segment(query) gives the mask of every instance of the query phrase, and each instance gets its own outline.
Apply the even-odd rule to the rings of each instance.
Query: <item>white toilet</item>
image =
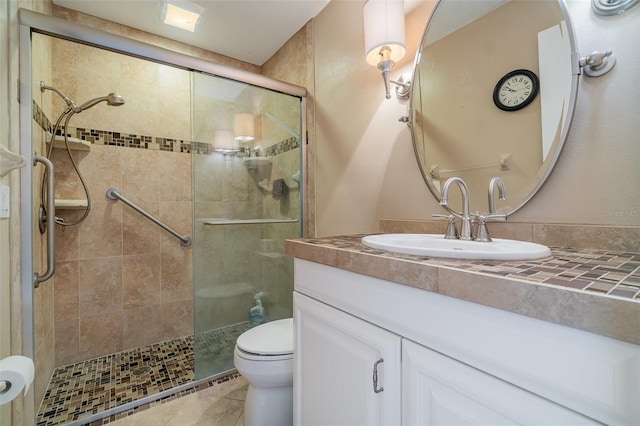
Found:
[[[238,337],[234,353],[234,364],[239,373],[250,382],[245,401],[244,420],[245,426],[284,426],[292,424],[293,408],[293,318],[288,318],[263,324],[249,330]]]

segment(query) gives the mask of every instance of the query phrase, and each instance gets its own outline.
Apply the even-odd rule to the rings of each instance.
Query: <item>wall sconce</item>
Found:
[[[229,130],[216,130],[214,134],[214,149],[220,152],[227,153],[234,152],[238,150],[238,142],[234,139],[233,132]]]
[[[235,140],[239,142],[249,142],[255,140],[255,131],[254,116],[249,113],[236,113],[234,116],[234,128]]]
[[[387,100],[391,97],[389,87],[391,82],[397,85],[396,92],[399,97],[405,99],[409,96],[410,82],[399,82],[390,80],[390,69],[406,54],[404,6],[403,0],[368,0],[363,9],[366,60],[370,64],[375,66],[382,72]]]

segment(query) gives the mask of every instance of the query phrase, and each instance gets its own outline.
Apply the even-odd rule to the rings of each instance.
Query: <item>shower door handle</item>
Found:
[[[38,162],[42,163],[47,170],[47,201],[46,206],[47,210],[46,221],[48,233],[47,236],[47,246],[48,250],[47,257],[47,269],[44,274],[40,275],[36,272],[33,278],[34,289],[38,287],[40,283],[49,279],[53,276],[55,269],[55,192],[54,194],[55,186],[54,165],[49,159],[35,154],[34,159],[34,165]]]

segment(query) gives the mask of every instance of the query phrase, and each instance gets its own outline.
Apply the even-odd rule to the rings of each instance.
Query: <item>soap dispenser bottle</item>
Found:
[[[261,324],[264,320],[264,309],[262,305],[261,297],[264,295],[260,292],[255,294],[254,298],[256,303],[256,305],[251,308],[250,313],[250,325],[256,325]]]

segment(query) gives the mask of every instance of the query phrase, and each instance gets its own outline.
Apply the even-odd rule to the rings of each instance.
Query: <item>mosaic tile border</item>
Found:
[[[144,135],[130,134],[113,131],[70,127],[68,136],[88,141],[93,144],[115,146],[131,148],[157,150],[172,152],[202,154],[208,155],[216,152],[212,144],[194,141],[189,141]],[[264,151],[266,156],[275,156],[300,147],[300,140],[295,136],[267,147]],[[32,103],[33,119],[43,130],[51,133],[54,126],[34,99]],[[62,134],[59,130],[58,134]]]
[[[304,239],[305,243],[364,253],[379,256],[397,258],[430,265],[443,266],[471,272],[481,273],[506,278],[510,278],[548,285],[621,298],[640,303],[640,253],[603,250],[551,247],[553,257],[531,261],[479,261],[433,258],[411,255],[391,253],[363,246],[360,241],[364,234],[354,236],[342,236],[312,239]]]

